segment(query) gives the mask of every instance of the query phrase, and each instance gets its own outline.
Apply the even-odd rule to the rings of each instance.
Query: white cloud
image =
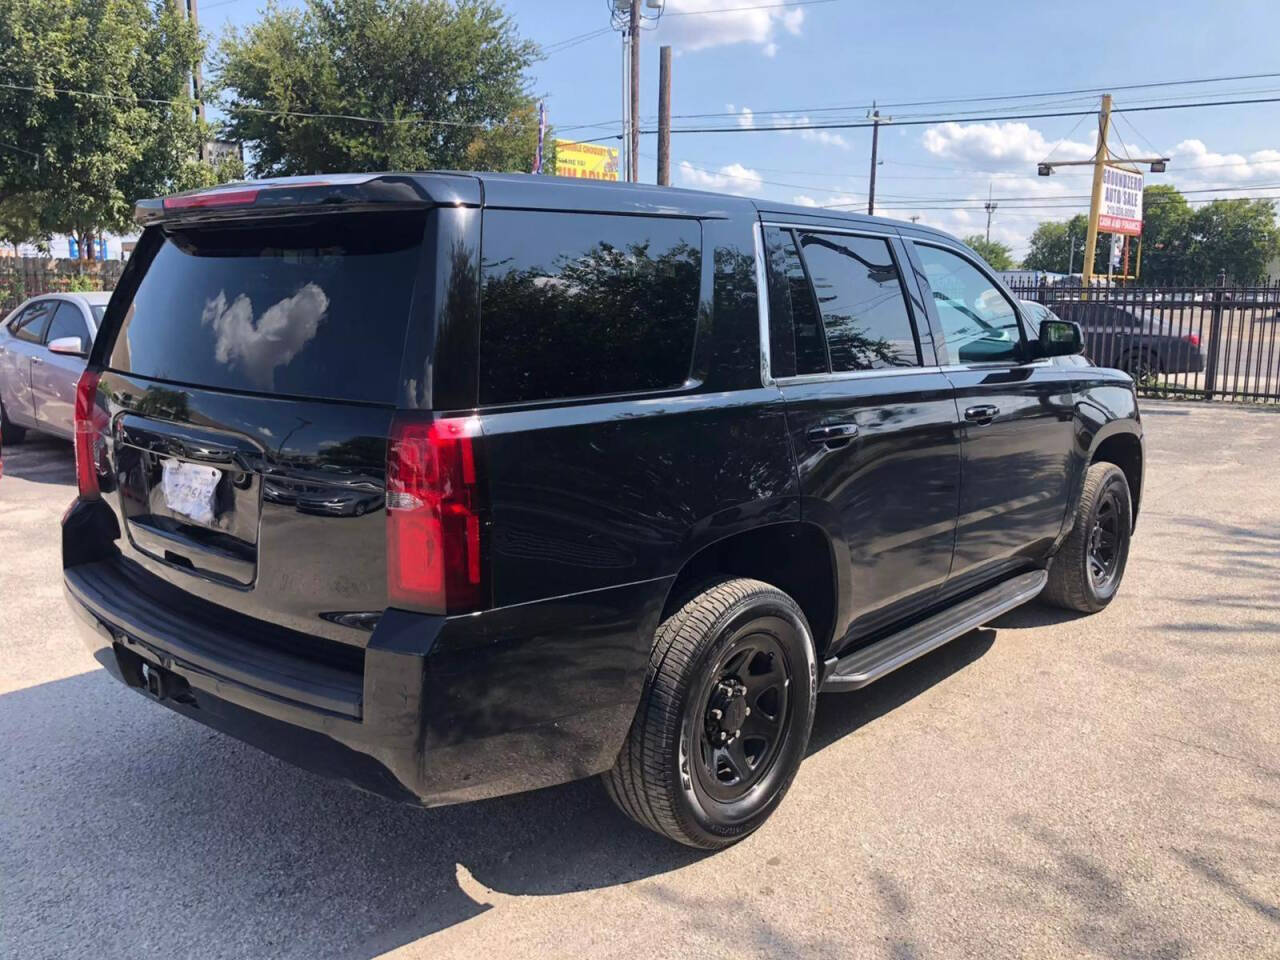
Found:
[[[851,146],[841,134],[828,130],[800,129],[802,130],[782,131],[788,135],[797,135],[803,140],[848,150]],[[811,125],[814,121],[807,115],[771,114],[765,118],[765,125],[771,127],[791,127]],[[747,129],[756,128],[756,117],[751,108],[745,106],[738,110],[731,104],[727,104],[727,110],[734,114],[738,126]]]
[[[762,192],[763,184],[759,173],[738,163],[734,163],[720,167],[718,171],[708,171],[693,166],[687,161],[681,161],[677,169],[681,184],[691,188],[755,196]]]
[[[964,124],[949,122],[926,128],[922,138],[923,147],[931,154],[941,158],[954,159],[980,169],[1000,169],[1015,166],[1029,167],[1045,159],[1052,152],[1053,158],[1059,160],[1074,160],[1087,159],[1095,153],[1093,145],[1065,139],[1059,143],[1048,139],[1038,130],[1022,122]]]
[[[1247,185],[1254,182],[1280,178],[1280,150],[1265,149],[1246,154],[1213,152],[1198,138],[1180,141],[1169,153],[1171,160],[1167,175],[1159,178],[1149,178],[1148,182],[1171,182],[1185,190],[1204,185],[1221,186],[1234,184]]]
[[[848,194],[840,194],[825,196],[819,201],[806,194],[794,195],[791,202],[801,206],[812,207],[835,207],[847,212],[859,212],[866,206],[866,198]]]
[[[692,52],[713,47],[745,43],[759,45],[765,57],[773,57],[778,50],[776,39],[781,32],[799,37],[806,13],[800,8],[759,7],[752,9],[723,9],[729,7],[750,5],[727,3],[723,0],[667,0],[664,14],[658,22],[656,42],[670,44],[681,52]]]

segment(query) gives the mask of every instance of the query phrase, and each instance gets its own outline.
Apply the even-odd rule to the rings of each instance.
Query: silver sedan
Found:
[[[4,444],[20,443],[28,428],[70,440],[74,435],[75,388],[111,293],[107,292],[45,294],[29,299],[0,322],[0,437]]]

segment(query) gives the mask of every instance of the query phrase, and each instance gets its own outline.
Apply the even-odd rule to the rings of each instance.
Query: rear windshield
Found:
[[[114,369],[156,379],[229,390],[367,402],[395,402],[402,349],[424,230],[423,213],[326,215],[293,221],[166,229],[162,245],[146,271],[115,342],[109,364]]]

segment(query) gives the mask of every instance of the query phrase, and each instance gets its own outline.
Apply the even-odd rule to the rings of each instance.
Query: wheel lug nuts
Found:
[[[721,742],[725,742],[727,739],[727,735],[723,730],[720,734],[719,738]]]
[[[733,731],[733,735],[736,739],[740,734],[740,730],[736,729]]]
[[[744,710],[744,716],[750,716],[751,712],[751,711],[750,707],[745,707]]]
[[[722,715],[722,711],[719,709],[712,709],[710,712],[710,716],[712,720],[717,720],[721,719]]]

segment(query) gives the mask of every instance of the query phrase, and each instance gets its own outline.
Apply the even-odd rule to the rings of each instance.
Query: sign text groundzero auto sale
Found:
[[[1099,231],[1136,236],[1141,235],[1142,223],[1143,175],[1112,166],[1103,166],[1103,194],[1098,226]]]

